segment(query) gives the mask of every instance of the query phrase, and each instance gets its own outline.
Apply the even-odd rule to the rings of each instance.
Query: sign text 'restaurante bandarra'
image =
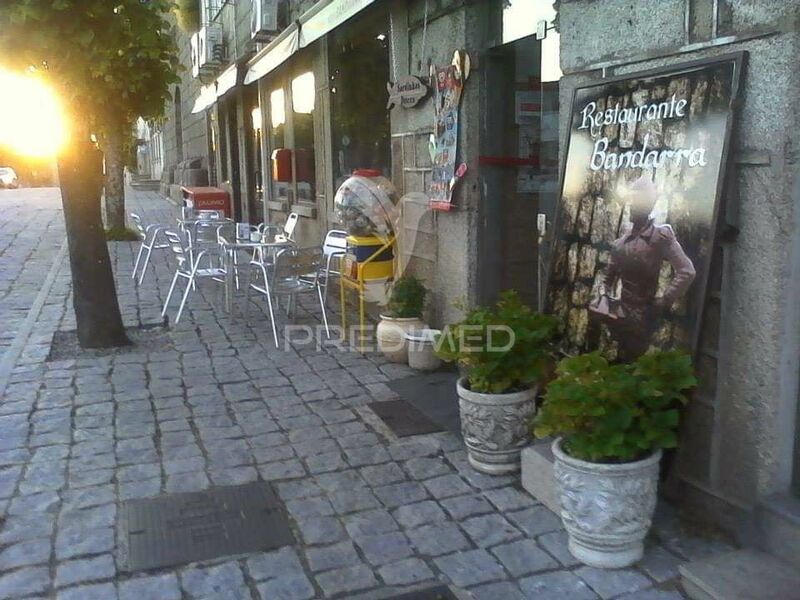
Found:
[[[641,149],[636,151],[608,152],[609,141],[608,137],[601,137],[595,142],[590,165],[593,171],[605,170],[611,172],[624,167],[639,168],[656,168],[671,160],[679,167],[685,159],[690,167],[703,167],[707,165],[705,148],[685,148],[658,150],[648,148],[650,141],[650,134],[645,134]],[[605,110],[598,111],[596,102],[592,101],[585,106],[581,112],[581,124],[578,129],[598,130],[603,126],[640,123],[653,120],[681,118],[686,116],[687,99],[678,99],[674,94],[667,100],[633,107],[621,108],[619,104]]]

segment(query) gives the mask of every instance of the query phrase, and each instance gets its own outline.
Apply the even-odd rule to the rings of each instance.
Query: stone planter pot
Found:
[[[397,318],[381,315],[379,323],[376,330],[376,338],[378,350],[391,362],[407,364],[408,358],[408,346],[405,334],[416,329],[424,329],[428,327],[419,317],[405,318]]]
[[[651,525],[657,498],[660,450],[645,459],[629,463],[615,464],[592,463],[567,456],[560,447],[561,437],[553,442],[552,448],[555,458],[554,473],[560,504],[561,517],[569,536],[569,551],[584,564],[599,568],[622,568],[632,565],[643,557],[644,539]]]
[[[481,472],[494,475],[520,471],[520,456],[522,449],[531,442],[529,427],[529,420],[536,412],[535,401],[537,387],[519,392],[503,394],[490,394],[474,392],[468,389],[466,377],[462,377],[457,382],[462,433],[468,452],[468,459],[473,468]]]
[[[441,360],[434,354],[434,346],[435,336],[441,333],[439,330],[427,329],[410,331],[405,335],[408,345],[408,363],[411,368],[424,371],[433,371],[438,369],[441,365]]]

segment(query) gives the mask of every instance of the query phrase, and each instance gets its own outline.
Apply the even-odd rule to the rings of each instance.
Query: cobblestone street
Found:
[[[479,600],[679,599],[677,564],[728,547],[687,535],[668,506],[661,506],[645,559],[635,568],[607,572],[578,565],[569,555],[561,520],[520,488],[519,477],[481,475],[469,467],[461,439],[449,432],[397,439],[365,405],[396,397],[386,382],[414,374],[409,368],[385,363],[380,357],[313,345],[275,349],[265,313],[251,309],[249,321],[223,313],[220,287],[211,281],[190,297],[182,321],[169,329],[167,347],[126,352],[99,358],[47,361],[54,331],[75,329],[58,190],[0,191],[0,543],[0,598],[56,598],[60,600],[111,600],[383,598],[443,581]],[[257,481],[271,481],[289,516],[296,543],[276,550],[149,572],[126,573],[124,541],[119,522],[122,504],[127,500]],[[156,324],[174,269],[166,251],[155,252],[144,283],[137,287],[130,278],[138,243],[111,243],[120,301],[127,326]],[[128,207],[149,222],[173,223],[177,209],[156,193],[128,190]],[[309,305],[299,311],[299,322],[318,323]]]

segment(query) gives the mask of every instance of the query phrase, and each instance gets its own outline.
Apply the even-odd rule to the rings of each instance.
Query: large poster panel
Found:
[[[743,56],[739,54],[714,60],[608,80],[575,90],[561,193],[555,225],[555,235],[547,293],[548,309],[562,318],[565,325],[565,351],[570,354],[600,349],[611,359],[632,361],[650,348],[695,347],[713,248],[733,110]]]

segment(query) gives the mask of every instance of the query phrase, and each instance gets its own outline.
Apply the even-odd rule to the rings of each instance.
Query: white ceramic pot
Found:
[[[496,475],[520,471],[520,457],[522,449],[531,442],[529,422],[536,412],[535,400],[537,387],[518,392],[503,394],[490,394],[474,392],[468,389],[466,377],[461,377],[457,384],[462,433],[468,452],[468,459],[473,468],[484,473]]]
[[[650,527],[656,504],[661,450],[646,458],[635,462],[616,464],[592,463],[568,456],[561,448],[561,437],[551,445],[555,456],[554,473],[561,510],[561,517],[569,536],[569,551],[584,564],[599,568],[622,568],[632,565],[643,557],[644,539]]]
[[[424,329],[428,327],[419,317],[407,318],[397,318],[381,315],[376,331],[376,338],[378,350],[390,361],[405,364],[408,360],[408,346],[405,333],[415,330]]]
[[[416,330],[406,333],[406,337],[408,348],[408,363],[411,368],[424,371],[433,371],[438,369],[441,365],[441,360],[434,354],[434,345],[435,337],[442,331],[431,329],[423,329],[421,330]]]

